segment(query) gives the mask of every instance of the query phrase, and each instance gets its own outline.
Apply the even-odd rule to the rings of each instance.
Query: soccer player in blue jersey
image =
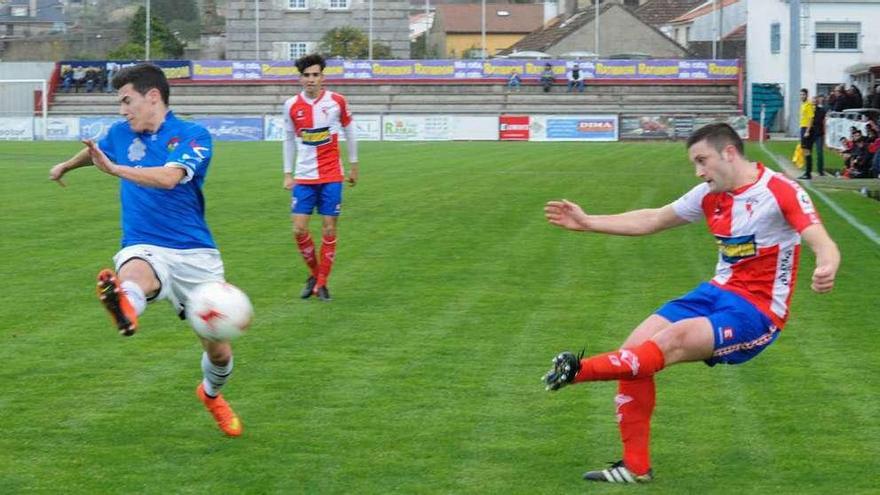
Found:
[[[117,91],[123,121],[116,123],[99,143],[84,141],[85,147],[71,158],[54,166],[48,177],[63,186],[62,178],[69,170],[93,164],[100,171],[120,179],[122,234],[122,248],[114,257],[115,270],[101,269],[97,279],[98,297],[122,335],[132,336],[138,328],[137,318],[145,310],[147,303],[162,299],[168,300],[181,317],[190,292],[201,283],[224,280],[223,262],[204,217],[205,205],[202,188],[213,153],[211,137],[205,127],[178,119],[169,108],[169,86],[163,71],[155,65],[143,63],[122,69],[113,77],[112,84]],[[200,360],[204,378],[195,392],[227,436],[240,436],[243,424],[219,392],[232,373],[233,357],[230,343],[201,339],[204,351]]]

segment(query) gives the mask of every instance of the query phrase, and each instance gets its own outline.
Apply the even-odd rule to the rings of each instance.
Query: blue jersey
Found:
[[[180,120],[170,110],[157,132],[134,132],[127,121],[120,122],[112,126],[105,138],[100,141],[99,146],[109,159],[118,165],[138,167],[160,167],[170,164],[181,167],[186,173],[184,179],[171,190],[144,186],[125,179],[121,180],[120,189],[123,247],[139,244],[147,244],[175,249],[217,248],[205,220],[205,201],[201,190],[212,156],[211,136],[205,128],[197,124]]]

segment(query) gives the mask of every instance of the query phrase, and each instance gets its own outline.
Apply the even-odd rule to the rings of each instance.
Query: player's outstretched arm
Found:
[[[110,160],[94,141],[90,140],[82,141],[86,146],[92,162],[100,170],[108,174],[128,180],[144,186],[157,188],[172,189],[185,177],[186,172],[182,167],[172,166],[141,168],[117,165]]]
[[[571,230],[594,232],[616,235],[636,236],[650,234],[689,222],[677,216],[670,204],[661,208],[635,210],[613,215],[588,215],[575,203],[565,200],[548,202],[545,206],[545,215],[549,223]]]
[[[840,262],[840,253],[836,244],[829,235],[823,225],[819,224],[815,224],[808,227],[801,232],[801,236],[810,247],[815,254],[816,258],[816,266],[813,273],[811,287],[815,292],[820,293],[830,292],[833,288],[836,275]]]
[[[92,164],[88,148],[84,148],[69,159],[53,166],[50,170],[49,179],[55,181],[62,187],[66,186],[62,179],[65,174],[71,170]]]

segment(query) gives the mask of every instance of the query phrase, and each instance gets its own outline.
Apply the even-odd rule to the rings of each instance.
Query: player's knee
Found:
[[[300,237],[305,235],[309,233],[309,230],[307,226],[302,226],[294,225],[293,228],[293,233],[296,237]]]
[[[231,346],[226,342],[214,342],[205,346],[205,350],[211,363],[220,366],[224,366],[229,363],[232,356]]]
[[[335,237],[336,235],[336,228],[332,226],[324,226],[322,229],[322,233],[324,237]]]

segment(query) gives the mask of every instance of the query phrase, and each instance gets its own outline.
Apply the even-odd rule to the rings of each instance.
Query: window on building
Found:
[[[333,10],[340,10],[349,9],[349,0],[329,0],[329,8]]]
[[[690,41],[690,35],[691,29],[690,27],[686,27],[685,32],[685,37],[684,42],[687,43]]]
[[[770,31],[770,49],[771,53],[776,54],[780,53],[781,47],[781,28],[780,23],[772,23]]]
[[[288,42],[288,60],[296,60],[309,53],[311,43],[305,42]]]
[[[10,14],[14,17],[24,17],[28,16],[28,6],[11,6]]]
[[[860,23],[829,23],[816,23],[815,30],[815,50],[833,50],[850,51],[859,50],[860,27]]]
[[[308,10],[308,4],[307,0],[288,0],[288,8],[292,10]]]

